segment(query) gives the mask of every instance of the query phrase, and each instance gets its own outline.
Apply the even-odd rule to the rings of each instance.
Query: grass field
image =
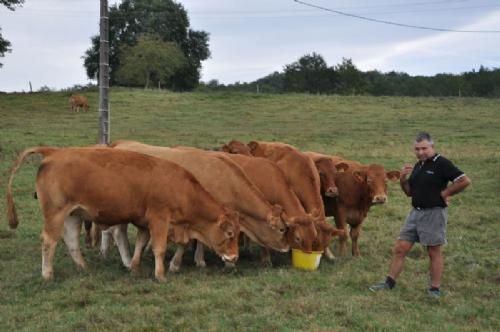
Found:
[[[226,273],[219,259],[209,253],[205,271],[195,268],[192,254],[186,254],[181,272],[167,275],[167,283],[161,284],[153,280],[153,259],[146,256],[140,276],[132,276],[122,267],[116,249],[106,261],[100,257],[96,249],[82,248],[90,269],[78,272],[62,242],[58,246],[55,261],[55,282],[42,282],[40,244],[41,212],[33,196],[37,159],[33,158],[19,170],[14,182],[14,192],[20,223],[16,231],[8,230],[5,214],[5,190],[8,171],[14,157],[25,148],[41,144],[58,146],[89,145],[97,142],[97,93],[88,93],[92,107],[90,113],[72,113],[67,102],[68,95],[61,93],[33,94],[0,94],[0,277],[0,330],[100,331],[105,330],[138,331],[172,330],[243,331],[324,331],[370,330],[447,331],[500,331],[500,149],[500,101],[496,99],[353,97],[298,95],[172,93],[140,90],[111,89],[111,139],[133,139],[152,144],[167,145],[217,146],[233,138],[245,141],[252,139],[285,141],[304,150],[341,154],[350,159],[384,164],[388,169],[399,169],[403,163],[413,163],[412,141],[418,130],[428,130],[435,136],[438,151],[454,161],[472,179],[473,185],[452,200],[449,213],[448,244],[445,248],[446,264],[443,285],[445,296],[439,301],[431,301],[425,292],[428,285],[428,259],[422,247],[414,246],[397,287],[391,292],[372,294],[367,287],[385,277],[392,246],[410,206],[397,184],[390,184],[388,205],[373,207],[365,223],[360,240],[361,258],[338,258],[335,264],[323,260],[318,272],[304,272],[291,268],[289,254],[273,253],[274,267],[261,267],[257,248],[241,252],[237,272]]]

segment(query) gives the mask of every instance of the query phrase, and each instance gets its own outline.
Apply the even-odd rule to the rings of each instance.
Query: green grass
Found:
[[[376,295],[368,291],[368,286],[386,276],[392,246],[409,208],[409,202],[396,184],[390,184],[388,205],[373,207],[364,225],[360,240],[361,258],[344,257],[331,264],[324,260],[318,271],[310,273],[292,269],[289,254],[273,253],[274,268],[260,267],[258,248],[242,252],[237,272],[226,273],[217,257],[209,252],[206,270],[196,269],[190,252],[185,255],[183,268],[179,274],[168,274],[164,285],[153,281],[153,259],[145,257],[141,274],[133,277],[122,267],[116,249],[106,261],[94,249],[82,248],[90,269],[78,272],[61,241],[55,259],[55,282],[42,282],[40,245],[41,215],[37,202],[32,196],[38,160],[34,158],[18,171],[14,184],[14,194],[21,224],[16,231],[9,231],[4,216],[0,228],[0,330],[49,330],[53,331],[96,330],[125,330],[291,331],[406,330],[439,331],[500,331],[500,175],[500,103],[497,99],[358,97],[296,95],[173,93],[137,90],[113,89],[111,93],[111,138],[133,139],[152,144],[169,145],[216,146],[234,138],[246,141],[253,139],[284,141],[306,150],[337,154],[367,163],[380,162],[390,169],[398,169],[404,163],[413,163],[412,140],[419,130],[428,130],[435,136],[438,151],[454,161],[473,181],[472,186],[452,200],[448,232],[449,243],[445,248],[446,264],[443,282],[444,298],[438,302],[428,299],[425,292],[428,281],[428,259],[425,251],[418,245],[411,251],[396,290]],[[91,113],[71,113],[65,93],[0,95],[0,215],[5,216],[5,189],[8,171],[14,157],[25,148],[41,144],[60,146],[89,145],[97,142],[97,93],[89,93]]]

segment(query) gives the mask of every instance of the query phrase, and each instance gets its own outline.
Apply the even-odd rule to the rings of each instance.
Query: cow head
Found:
[[[235,154],[241,154],[243,155],[252,156],[252,155],[248,146],[241,142],[237,140],[232,140],[228,143],[223,145],[221,149],[223,152]]]
[[[336,165],[334,163],[330,158],[318,158],[314,162],[320,178],[321,191],[325,196],[333,198],[337,197],[339,194],[338,189],[335,183],[335,177],[337,172],[341,171],[345,171],[349,166],[345,163],[340,163]]]
[[[251,154],[252,155],[258,157],[266,157],[264,149],[257,141],[252,141],[247,144],[247,145]]]
[[[267,216],[267,220],[273,229],[284,235],[286,231],[286,225],[282,219],[283,209],[280,205],[276,204],[274,206],[273,204],[271,211]]]
[[[211,246],[218,255],[221,256],[224,261],[234,263],[237,261],[239,255],[238,248],[238,241],[240,229],[239,224],[239,216],[238,212],[230,210],[226,210],[223,214],[219,215],[214,229],[209,237]]]
[[[314,225],[313,218],[309,215],[288,218],[284,213],[283,218],[287,227],[287,240],[291,248],[299,249],[305,252],[311,252],[313,249],[313,243],[317,241],[317,233],[316,229]]]
[[[330,243],[334,236],[345,236],[345,230],[335,228],[331,225],[325,222],[320,222],[315,225],[317,231],[318,237],[317,235],[318,241],[314,243],[313,250],[316,251],[323,251]]]
[[[353,175],[356,180],[360,183],[366,185],[369,193],[369,197],[371,201],[370,204],[384,204],[387,200],[387,184],[388,180],[395,180],[399,179],[399,171],[386,172],[383,166],[375,164],[370,165],[361,167],[353,171]]]

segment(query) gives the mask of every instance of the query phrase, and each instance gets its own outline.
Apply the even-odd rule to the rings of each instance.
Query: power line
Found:
[[[328,8],[305,2],[298,0],[293,0],[293,1],[306,6],[326,11],[335,13],[341,15],[355,18],[368,21],[385,24],[403,27],[418,29],[438,31],[447,32],[472,33],[500,33],[500,30],[458,30],[443,28],[439,28],[420,26],[400,23],[382,20],[361,16],[349,13]]]

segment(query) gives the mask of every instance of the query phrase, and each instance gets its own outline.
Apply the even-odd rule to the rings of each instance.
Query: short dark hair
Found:
[[[423,140],[427,141],[432,144],[434,143],[432,138],[430,134],[427,132],[419,132],[415,139],[415,142],[419,143],[420,142],[425,141]]]

